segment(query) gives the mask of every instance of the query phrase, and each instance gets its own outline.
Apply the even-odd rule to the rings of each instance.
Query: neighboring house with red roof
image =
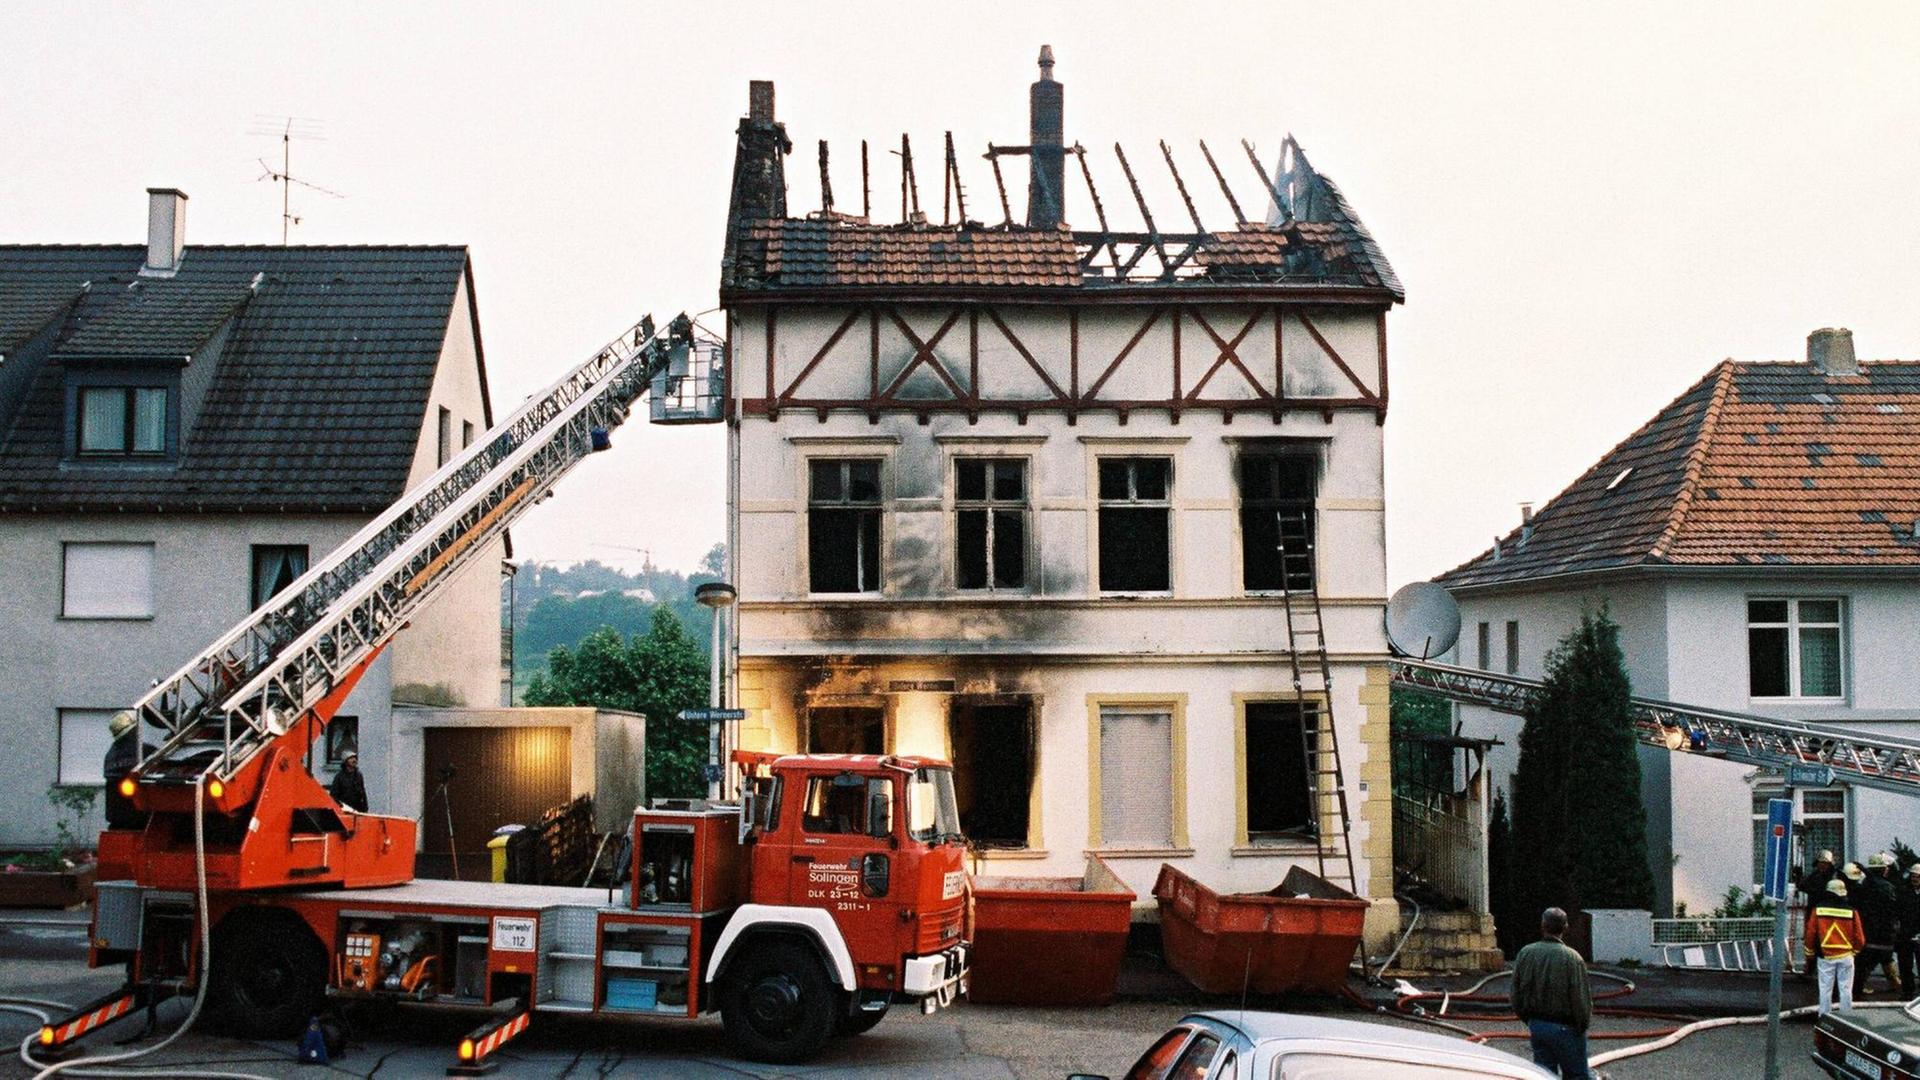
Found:
[[[1578,622],[1582,608],[1605,602],[1618,623],[1636,695],[1783,718],[1846,724],[1889,735],[1920,738],[1920,679],[1915,665],[1916,611],[1920,611],[1920,361],[1857,362],[1846,330],[1820,330],[1810,336],[1806,362],[1722,362],[1490,550],[1437,578],[1460,602],[1463,626],[1457,663],[1539,678],[1546,652]],[[1780,791],[1780,777],[1736,764],[1642,747],[1643,795],[1648,812],[1649,850],[1661,909],[1682,901],[1695,912],[1710,908],[1732,884],[1751,889],[1759,881],[1765,800]],[[1829,848],[1853,858],[1920,837],[1914,801],[1894,794],[1838,788],[1796,790],[1797,817],[1807,853]],[[1519,720],[1462,706],[1467,733],[1506,739],[1492,764],[1502,782],[1512,773]]]
[[[891,154],[875,155],[871,207],[862,204],[860,162],[840,157],[839,200],[812,212],[788,209],[786,126],[775,119],[772,84],[756,83],[739,138],[721,292],[730,334],[731,551],[737,559],[740,741],[753,749],[919,753],[954,759],[963,825],[987,872],[1077,877],[1097,850],[1147,904],[1161,863],[1172,862],[1222,891],[1271,889],[1296,864],[1315,870],[1337,818],[1330,782],[1310,774],[1281,598],[1280,517],[1295,515],[1318,540],[1313,574],[1301,543],[1293,588],[1317,581],[1333,666],[1332,723],[1341,747],[1359,891],[1390,899],[1393,882],[1387,734],[1382,426],[1387,402],[1386,320],[1403,293],[1387,261],[1339,190],[1288,139],[1277,171],[1213,151],[1217,175],[1192,143],[1122,161],[1109,149],[1085,151],[1105,197],[1098,201],[1062,128],[1061,91],[1043,55],[1028,145],[959,154],[922,153],[917,187]],[[1126,166],[1166,193],[1162,207],[1137,207],[1121,177]],[[1324,732],[1320,678],[1304,678],[1311,722]],[[1398,927],[1390,900],[1368,922],[1373,940]],[[1009,169],[1019,157],[1024,219]]]

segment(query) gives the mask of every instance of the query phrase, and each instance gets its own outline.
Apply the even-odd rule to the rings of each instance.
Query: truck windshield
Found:
[[[962,837],[951,770],[946,768],[923,768],[915,771],[909,786],[909,828],[912,839],[932,843],[938,843]]]

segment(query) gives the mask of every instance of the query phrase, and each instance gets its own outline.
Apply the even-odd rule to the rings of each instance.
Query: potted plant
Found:
[[[50,850],[0,856],[0,907],[69,907],[92,899],[97,866],[91,852],[83,847],[82,824],[98,799],[99,790],[93,787],[55,784],[49,787],[47,796],[56,813],[56,842]]]

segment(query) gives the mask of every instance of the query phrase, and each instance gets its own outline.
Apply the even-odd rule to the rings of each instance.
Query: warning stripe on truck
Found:
[[[130,1012],[136,1004],[135,994],[122,991],[87,1006],[85,1010],[70,1019],[42,1028],[41,1044],[53,1046],[62,1045]]]
[[[530,1022],[531,1014],[527,1012],[520,1012],[512,1016],[483,1026],[462,1040],[457,1053],[463,1063],[478,1063],[526,1029]]]

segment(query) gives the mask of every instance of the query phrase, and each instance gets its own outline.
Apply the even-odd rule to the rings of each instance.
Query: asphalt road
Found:
[[[929,1018],[902,1008],[867,1035],[834,1043],[820,1059],[798,1068],[759,1066],[730,1059],[718,1020],[618,1022],[545,1016],[497,1057],[504,1077],[634,1077],[687,1078],[808,1076],[815,1078],[925,1076],[1003,1078],[1057,1078],[1076,1071],[1120,1076],[1156,1034],[1191,1009],[1193,1004],[1128,1001],[1098,1009],[1021,1009],[964,1004]],[[271,1077],[403,1077],[442,1074],[460,1037],[475,1024],[474,1014],[415,1007],[387,1010],[357,1019],[350,1051],[329,1068],[296,1065],[291,1044],[238,1041],[194,1032],[159,1054],[132,1064],[162,1067],[186,1076],[220,1068]],[[114,974],[85,969],[83,936],[74,930],[0,928],[0,993],[78,1002],[114,988]],[[1762,1075],[1765,1025],[1702,1032],[1670,1049],[1604,1066],[1601,1071],[1616,1080],[1688,1077],[1752,1080]],[[1811,1025],[1797,1021],[1784,1030],[1781,1075],[1788,1080],[1818,1080],[1823,1075],[1807,1061]],[[0,1037],[15,1047],[39,1025],[28,1016],[0,1013]],[[96,1057],[139,1030],[138,1020],[124,1020],[91,1040]],[[169,1032],[187,1010],[184,1001],[162,1007],[159,1029]],[[0,1076],[29,1076],[33,1072],[8,1051]],[[1644,1027],[1649,1021],[1602,1019],[1599,1031]],[[1734,994],[1763,993],[1763,982],[1735,984]],[[1525,1041],[1495,1041],[1495,1045],[1525,1056]],[[1596,1054],[1634,1041],[1594,1040]],[[1514,1030],[1513,1023],[1478,1023],[1476,1030]]]

